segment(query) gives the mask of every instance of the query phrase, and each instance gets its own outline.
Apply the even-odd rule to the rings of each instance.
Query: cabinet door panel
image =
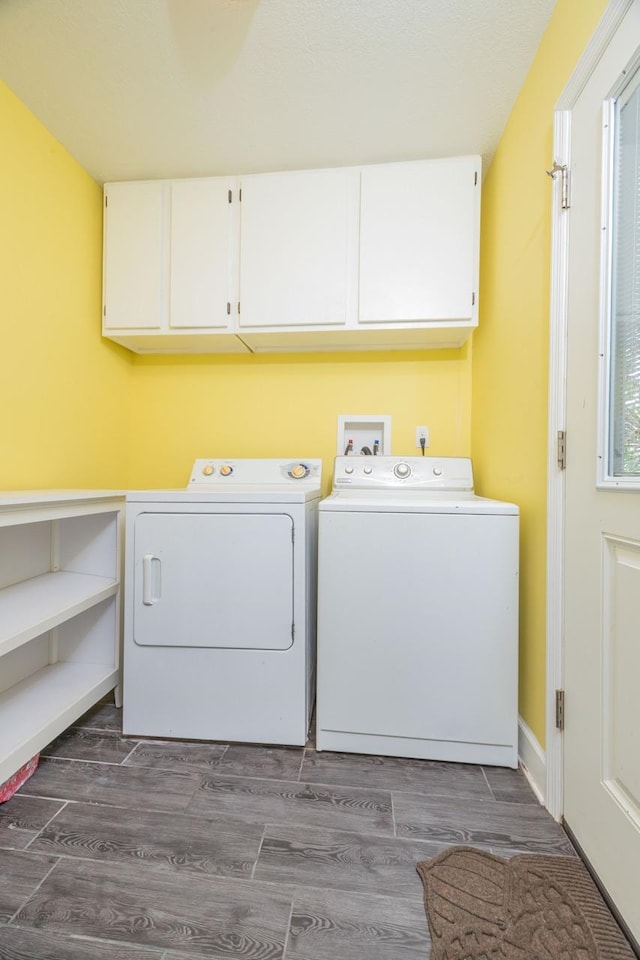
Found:
[[[472,320],[476,316],[478,251],[480,159],[475,156],[450,159],[366,167],[362,169],[361,192],[359,310],[359,323]]]
[[[232,295],[231,289],[233,264],[237,262],[235,247],[237,237],[232,230],[232,213],[234,206],[228,198],[236,181],[229,178],[174,181],[171,186],[170,305],[170,326],[176,328],[209,328],[228,329],[232,321],[230,312]]]
[[[159,329],[162,325],[166,306],[163,291],[163,281],[165,238],[165,184],[161,181],[112,183],[105,185],[104,277],[104,331],[123,329]]]
[[[244,177],[242,184],[240,270],[240,329],[322,325],[343,325],[348,321],[349,273],[353,268],[354,227],[357,221],[357,175],[347,170],[322,170]]]

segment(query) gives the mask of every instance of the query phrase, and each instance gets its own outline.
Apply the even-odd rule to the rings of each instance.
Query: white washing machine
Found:
[[[314,698],[316,622],[317,510],[321,494],[321,460],[236,459],[196,461],[187,490],[155,490],[131,492],[127,494],[123,707],[123,733],[153,737],[304,745]]]
[[[518,558],[519,519],[517,506],[474,496],[471,460],[459,458],[406,457],[336,457],[332,492],[319,509],[317,749],[517,767]]]

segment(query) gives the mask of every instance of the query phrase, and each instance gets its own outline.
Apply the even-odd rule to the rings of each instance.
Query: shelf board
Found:
[[[41,575],[4,588],[0,592],[0,656],[5,654],[88,609],[105,599],[116,594],[118,587],[118,581],[108,578],[72,572],[60,571]]]
[[[118,670],[114,665],[59,662],[43,668],[0,694],[0,783],[4,782],[34,755],[41,750],[118,683]]]

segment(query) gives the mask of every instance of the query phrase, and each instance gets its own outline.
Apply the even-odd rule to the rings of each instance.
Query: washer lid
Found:
[[[472,493],[452,493],[448,491],[399,490],[395,488],[382,491],[353,488],[334,491],[331,495],[320,502],[319,508],[321,512],[413,513],[427,513],[467,515],[518,515],[519,509],[516,504],[479,497]]]

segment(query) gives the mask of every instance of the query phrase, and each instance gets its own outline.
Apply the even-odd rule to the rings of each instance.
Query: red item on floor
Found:
[[[0,785],[0,803],[7,802],[15,793],[32,775],[35,771],[39,760],[39,754],[36,754],[14,774],[10,778]]]

